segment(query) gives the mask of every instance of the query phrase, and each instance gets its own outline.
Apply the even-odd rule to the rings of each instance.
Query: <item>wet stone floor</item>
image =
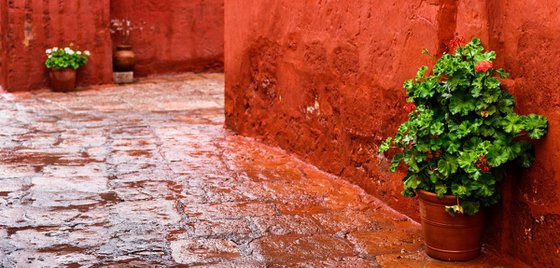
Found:
[[[423,252],[419,225],[391,211],[380,202],[350,183],[322,172],[285,152],[233,134],[223,128],[223,76],[219,74],[186,75],[143,80],[128,86],[103,86],[68,94],[39,91],[31,93],[0,94],[0,263],[1,267],[339,267],[463,267],[467,265],[440,262],[428,258]],[[494,267],[497,259],[487,254],[468,265],[474,267]]]

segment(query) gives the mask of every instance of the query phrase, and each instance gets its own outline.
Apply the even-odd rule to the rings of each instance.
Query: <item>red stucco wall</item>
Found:
[[[530,170],[514,173],[504,184],[504,204],[491,210],[487,241],[500,251],[533,266],[560,266],[560,175],[558,127],[560,96],[556,89],[560,86],[560,79],[556,73],[560,57],[560,25],[557,13],[559,6],[546,1],[464,0],[403,1],[399,0],[370,2],[356,1],[241,0],[225,2],[226,46],[226,126],[242,134],[258,137],[266,142],[292,151],[321,168],[358,184],[396,209],[418,219],[416,200],[400,197],[402,174],[387,172],[388,159],[377,154],[377,146],[383,138],[393,133],[405,117],[402,107],[406,98],[401,83],[413,76],[421,64],[434,64],[419,52],[424,48],[442,52],[446,42],[458,31],[468,38],[479,36],[489,48],[498,52],[497,66],[505,68],[513,74],[504,84],[517,98],[519,113],[542,113],[550,119],[550,133],[546,139],[536,144],[538,160]]]
[[[508,90],[516,96],[518,113],[537,113],[546,115],[549,120],[549,133],[547,138],[541,142],[536,143],[537,160],[532,168],[521,171],[521,175],[512,177],[508,185],[501,217],[502,221],[496,221],[495,227],[505,228],[499,241],[503,249],[535,267],[560,267],[560,138],[560,100],[558,68],[560,64],[560,19],[558,15],[560,1],[500,1],[487,0],[486,7],[479,12],[488,14],[486,22],[482,17],[480,24],[488,27],[488,43],[499,55],[496,63],[509,71],[512,75],[506,82]],[[467,17],[464,23],[457,25],[467,25],[459,30],[468,33],[476,33],[474,28],[468,26],[468,22],[477,21]],[[465,5],[464,9],[469,10],[473,5]]]
[[[135,29],[131,32],[130,41],[137,56],[136,74],[141,76],[150,74],[192,71],[198,72],[207,71],[223,71],[224,31],[224,13],[223,6],[224,0],[191,0],[187,1],[165,0],[112,0],[111,5],[111,19],[128,19]],[[120,38],[115,38],[115,44],[121,43]]]
[[[82,50],[88,49],[93,53],[88,65],[79,71],[79,85],[112,83],[112,57],[113,45],[121,42],[117,39],[113,42],[110,30],[110,19],[129,19],[137,29],[132,32],[131,41],[137,56],[136,76],[141,76],[153,74],[193,71],[223,71],[223,44],[224,22],[223,0],[201,0],[185,1],[163,0],[91,0],[69,1],[39,1],[15,0],[11,1],[0,1],[0,48],[5,48],[0,51],[0,85],[11,91],[38,89],[48,86],[47,72],[43,65],[45,57],[44,50],[55,45],[61,47],[73,43]],[[4,18],[6,27],[1,23]],[[9,56],[4,59],[4,52]]]
[[[7,1],[0,1],[0,92],[6,85],[6,67],[5,69],[6,64],[7,48],[6,38],[2,38],[6,35],[8,22],[7,17]]]
[[[8,2],[7,12],[8,16],[8,32],[1,37],[7,42],[7,60],[4,66],[7,70],[6,89],[11,90],[26,90],[44,87],[48,85],[48,76],[44,66],[45,54],[45,49],[56,46],[62,47],[72,43],[79,49],[91,51],[92,55],[90,63],[84,68],[79,71],[79,84],[84,85],[107,83],[112,82],[111,63],[111,42],[109,30],[105,27],[109,24],[109,0],[59,1],[37,1],[13,0]]]

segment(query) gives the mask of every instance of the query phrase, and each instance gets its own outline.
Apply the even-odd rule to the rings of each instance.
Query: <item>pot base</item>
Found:
[[[76,87],[76,70],[71,68],[67,68],[65,69],[50,69],[49,75],[51,87],[52,91],[59,92],[68,92],[73,91]]]
[[[480,256],[481,252],[481,248],[477,248],[469,250],[454,251],[436,248],[426,245],[426,251],[427,255],[431,257],[439,260],[448,261],[468,261],[476,258]]]
[[[479,256],[481,252],[483,226],[484,224],[484,213],[480,212],[472,216],[459,214],[453,216],[445,211],[445,206],[454,205],[457,201],[454,196],[446,196],[441,200],[434,194],[420,189],[417,193],[420,201],[420,211],[423,231],[426,247],[426,252],[429,256],[440,260],[451,261],[465,261],[473,259]]]

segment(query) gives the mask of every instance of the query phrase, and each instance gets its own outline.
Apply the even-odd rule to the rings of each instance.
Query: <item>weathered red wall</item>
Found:
[[[7,12],[8,16],[8,31],[1,36],[7,44],[7,60],[4,66],[7,73],[6,89],[11,90],[26,90],[44,87],[48,85],[48,78],[44,63],[46,57],[45,52],[47,48],[56,46],[63,47],[71,43],[75,44],[76,48],[91,51],[92,55],[90,62],[87,66],[79,71],[79,84],[84,85],[107,83],[112,82],[111,63],[111,40],[108,27],[109,23],[109,0],[57,1],[47,1],[13,0],[8,2]]]
[[[113,42],[110,30],[110,20],[127,18],[139,29],[132,32],[131,38],[138,61],[135,71],[138,76],[153,74],[193,71],[223,71],[224,31],[224,19],[223,0],[192,0],[186,1],[164,0],[112,0],[49,1],[15,0],[1,1],[0,8],[0,85],[11,91],[36,89],[48,86],[47,72],[43,64],[46,56],[44,52],[47,48],[55,46],[63,47],[73,42],[79,49],[92,51],[92,56],[87,66],[79,71],[79,85],[112,83],[112,60]],[[115,45],[121,41],[115,40]]]
[[[417,67],[431,62],[430,58],[421,56],[420,52],[424,47],[435,52],[439,46],[438,36],[446,33],[439,31],[440,7],[426,1],[385,1],[374,4],[353,1],[335,2],[245,0],[226,2],[226,125],[243,134],[263,137],[266,141],[296,152],[325,170],[345,177],[387,201],[390,205],[410,215],[415,215],[416,204],[401,196],[400,174],[392,174],[384,171],[388,164],[386,159],[377,157],[377,144],[383,138],[393,133],[399,122],[406,118],[402,108],[406,93],[402,89],[402,82],[416,72]]]
[[[223,71],[224,39],[224,13],[223,6],[224,0],[191,0],[187,1],[167,0],[113,0],[111,4],[111,19],[128,19],[136,29],[132,31],[130,39],[137,57],[136,74],[141,76],[150,74],[192,71],[198,72],[207,71]],[[122,42],[116,38],[114,44]]]
[[[549,134],[545,140],[536,143],[537,160],[531,169],[519,171],[521,175],[515,176],[505,185],[505,199],[501,208],[494,210],[500,216],[493,220],[496,229],[503,228],[496,242],[501,248],[535,267],[560,267],[560,100],[558,68],[560,64],[560,19],[558,15],[560,1],[522,1],[488,0],[473,11],[474,3],[479,2],[473,0],[463,6],[465,17],[457,30],[470,34],[486,32],[487,44],[499,54],[496,64],[503,67],[513,75],[507,80],[505,88],[516,96],[518,113],[537,113],[547,115],[549,122]],[[486,31],[476,30],[475,24],[489,27]],[[484,15],[476,19],[476,13]]]
[[[7,48],[6,38],[2,38],[6,35],[8,22],[7,17],[7,1],[0,1],[0,91],[5,87],[6,79],[6,67],[5,69],[6,64]]]
[[[550,119],[550,132],[546,139],[536,144],[537,161],[532,169],[518,173],[504,183],[504,204],[491,210],[487,240],[503,253],[511,255],[532,266],[560,267],[560,158],[558,124],[560,109],[560,79],[556,73],[560,58],[560,23],[557,13],[559,6],[548,1],[462,0],[405,1],[401,0],[367,3],[360,1],[243,0],[225,2],[226,106],[226,126],[242,134],[259,137],[265,141],[292,151],[323,169],[357,183],[395,208],[417,219],[417,201],[400,196],[402,173],[393,174],[387,171],[388,159],[377,154],[377,146],[383,138],[394,133],[405,117],[402,107],[405,99],[402,82],[413,76],[420,64],[434,64],[419,52],[424,48],[441,52],[449,39],[458,31],[467,37],[480,36],[489,48],[498,52],[497,65],[505,68],[513,74],[504,84],[517,97],[519,113],[542,113]]]

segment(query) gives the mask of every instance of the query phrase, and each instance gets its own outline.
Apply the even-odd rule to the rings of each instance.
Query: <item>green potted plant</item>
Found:
[[[476,258],[480,253],[484,215],[481,209],[498,203],[500,197],[497,183],[502,179],[508,163],[515,161],[523,167],[530,167],[534,158],[530,139],[542,138],[547,130],[547,119],[539,114],[521,115],[514,112],[514,97],[500,87],[500,79],[509,76],[504,70],[494,68],[493,64],[496,54],[492,51],[485,51],[479,39],[475,38],[465,44],[464,38],[456,38],[450,42],[449,51],[439,58],[429,73],[427,66],[421,66],[414,79],[405,81],[404,86],[408,95],[407,103],[404,108],[408,114],[408,120],[401,124],[394,136],[386,139],[379,147],[379,153],[393,153],[389,171],[396,171],[400,163],[405,163],[408,171],[403,179],[403,196],[419,196],[422,225],[428,255],[438,259],[458,261]],[[423,54],[430,54],[424,49]]]
[[[44,65],[49,69],[49,76],[51,83],[51,87],[53,91],[66,92],[74,90],[76,86],[76,70],[81,67],[87,64],[90,53],[89,51],[80,51],[74,50],[68,47],[61,49],[55,47],[47,50],[46,51],[47,58]]]

